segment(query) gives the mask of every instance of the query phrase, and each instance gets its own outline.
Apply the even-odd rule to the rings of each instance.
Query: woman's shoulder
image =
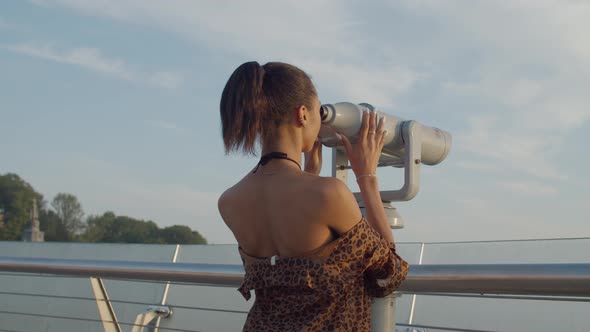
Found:
[[[232,219],[230,216],[234,215],[233,208],[239,201],[239,188],[238,184],[237,184],[225,190],[219,197],[217,202],[218,210],[223,221],[230,227],[229,220]]]
[[[227,204],[231,203],[231,200],[233,200],[235,195],[234,194],[235,188],[234,190],[235,185],[229,188],[228,188],[219,196],[218,201],[218,206],[221,211],[222,206],[223,207]]]
[[[307,189],[317,194],[318,195],[323,196],[327,199],[334,198],[335,196],[344,195],[350,191],[347,186],[344,182],[334,177],[325,177],[309,175],[303,178],[305,183],[301,182],[307,187]]]
[[[333,177],[326,177],[318,180],[316,199],[321,209],[317,212],[321,214],[321,219],[325,221],[329,227],[338,233],[343,234],[357,224],[362,216],[356,199],[345,182]]]
[[[333,177],[310,176],[301,177],[301,181],[297,184],[298,188],[297,190],[305,194],[308,200],[316,202],[324,209],[333,210],[331,209],[341,210],[344,205],[352,204],[356,207],[356,200],[347,185],[342,181]]]

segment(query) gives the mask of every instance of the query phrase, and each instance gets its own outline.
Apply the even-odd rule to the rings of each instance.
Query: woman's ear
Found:
[[[298,107],[296,113],[296,123],[300,124],[299,125],[304,127],[308,119],[306,106],[302,105]]]

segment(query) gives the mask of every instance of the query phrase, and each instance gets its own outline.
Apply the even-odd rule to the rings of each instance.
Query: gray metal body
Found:
[[[322,105],[322,125],[319,136],[324,145],[335,148],[341,147],[340,141],[336,135],[338,133],[345,135],[353,144],[358,138],[358,134],[360,130],[362,119],[362,112],[365,110],[373,110],[372,106],[368,104],[361,104],[359,105],[347,102],[341,102],[339,103]],[[420,157],[421,163],[428,165],[435,165],[443,161],[449,153],[452,143],[451,134],[441,129],[420,124],[417,134],[421,137],[421,153]],[[404,132],[407,128],[408,121],[393,115],[378,111],[376,116],[385,118],[384,128],[389,132],[386,135],[382,161],[386,161],[392,158],[403,159],[406,153],[405,149]]]
[[[451,146],[451,135],[447,132],[440,129],[426,126],[414,120],[407,121],[389,114],[378,112],[378,117],[384,117],[386,121],[385,128],[388,132],[385,137],[385,143],[379,162],[379,167],[391,166],[404,168],[404,185],[398,190],[381,190],[381,199],[386,202],[399,201],[405,201],[413,199],[418,194],[420,183],[420,168],[422,164],[435,165],[443,161],[449,153]],[[345,102],[341,103],[322,105],[322,124],[319,135],[320,139],[324,145],[334,148],[333,173],[345,170],[349,168],[344,149],[337,133],[346,136],[352,143],[356,142],[361,127],[362,111],[374,109],[370,104],[363,104],[357,105],[352,103]],[[355,194],[360,206],[364,205],[359,194]]]

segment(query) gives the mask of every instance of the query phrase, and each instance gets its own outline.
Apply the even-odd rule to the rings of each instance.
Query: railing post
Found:
[[[416,300],[417,296],[418,295],[414,294],[412,296],[412,300],[411,304],[409,317],[408,320],[408,324],[411,325],[413,324],[415,313]],[[418,263],[418,265],[422,265],[424,252],[425,245],[424,241],[423,243],[421,243],[420,253]]]
[[[161,302],[161,306],[165,306],[166,304],[167,299],[170,286],[170,282],[168,281],[167,281],[164,289]],[[180,250],[180,246],[178,243],[175,248],[174,252],[172,256],[172,263],[176,263],[177,261]],[[153,331],[154,332],[158,332],[162,317],[163,316],[158,316],[155,323],[155,327]]]
[[[399,294],[395,294],[395,293],[383,298],[372,298],[371,315],[371,332],[395,332],[395,302],[396,298],[402,296]]]
[[[89,277],[90,281],[97,305],[99,313],[103,326],[105,332],[121,332],[121,329],[117,319],[116,315],[109,298],[106,289],[102,280],[100,277]]]

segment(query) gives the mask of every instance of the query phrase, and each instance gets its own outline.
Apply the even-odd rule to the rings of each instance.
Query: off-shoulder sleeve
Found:
[[[400,286],[407,275],[409,268],[409,264],[396,253],[395,243],[389,243],[375,231],[371,229],[367,237],[367,243],[365,256],[366,260],[364,275],[366,289],[371,297],[384,297],[392,293]]]

